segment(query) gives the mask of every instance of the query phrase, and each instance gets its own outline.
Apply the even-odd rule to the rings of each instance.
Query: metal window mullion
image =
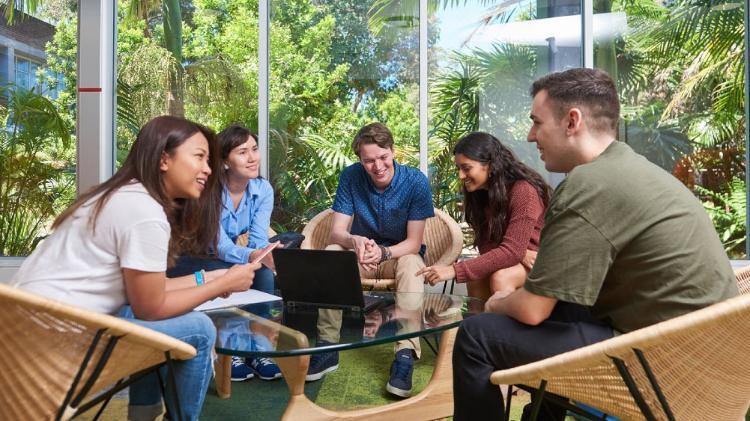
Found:
[[[258,58],[259,62],[258,83],[258,132],[260,143],[259,147],[263,165],[261,165],[261,176],[269,180],[269,138],[269,79],[269,40],[270,0],[261,0],[259,3],[259,41]]]
[[[78,58],[77,67],[78,85],[77,118],[77,192],[82,192],[107,179],[114,173],[115,151],[114,142],[116,94],[115,84],[116,12],[116,2],[112,0],[86,1],[79,0],[78,39]]]
[[[428,175],[428,102],[429,98],[428,93],[428,29],[428,0],[420,0],[419,5],[419,160],[420,170],[426,175]]]
[[[582,63],[584,68],[594,68],[593,38],[593,0],[581,0],[581,26],[582,24],[581,31],[582,55]]]

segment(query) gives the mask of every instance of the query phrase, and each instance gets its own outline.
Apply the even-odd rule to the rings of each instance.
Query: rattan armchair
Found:
[[[495,385],[516,385],[563,404],[569,399],[588,405],[624,420],[739,420],[744,419],[750,402],[750,335],[750,267],[736,271],[737,282],[742,295],[694,312],[595,344],[522,366],[494,372],[489,379]],[[551,393],[566,398],[560,399],[544,393]],[[580,411],[574,405],[569,410]]]
[[[172,361],[189,359],[195,356],[196,350],[190,345],[165,335],[108,315],[96,313],[50,300],[0,283],[0,391],[0,420],[68,419],[101,403],[103,408],[114,393],[138,378]],[[179,407],[171,415],[179,419]]]
[[[460,226],[446,213],[438,209],[434,209],[435,216],[427,219],[424,236],[424,243],[427,247],[424,259],[426,265],[445,265],[452,264],[460,255],[463,245],[463,236]],[[302,233],[305,237],[301,249],[325,249],[329,242],[329,238],[332,226],[334,212],[330,208],[317,215],[306,224]],[[395,279],[370,279],[362,278],[363,287],[380,290],[387,289],[392,289],[395,284]]]

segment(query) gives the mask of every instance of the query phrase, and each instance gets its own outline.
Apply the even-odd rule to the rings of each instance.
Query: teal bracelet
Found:
[[[203,270],[199,270],[201,271],[196,271],[194,274],[197,286],[198,285],[199,286],[204,284],[205,280],[205,271]]]

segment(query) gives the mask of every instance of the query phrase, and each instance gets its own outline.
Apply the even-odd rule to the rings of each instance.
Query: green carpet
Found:
[[[340,352],[339,370],[326,375],[321,381],[305,383],[305,395],[322,407],[333,410],[350,410],[387,404],[399,400],[385,391],[385,385],[388,379],[390,364],[394,357],[393,343]],[[231,399],[223,400],[218,398],[213,381],[209,388],[200,420],[276,420],[280,418],[286,407],[289,397],[287,386],[283,380],[265,381],[255,378],[244,382],[233,382]],[[431,378],[436,356],[422,339],[422,358],[416,362],[413,378],[414,394],[419,393]],[[102,416],[102,420],[126,420],[127,396],[120,394],[108,407]],[[521,407],[528,402],[528,395],[513,397],[511,420],[519,420]],[[96,412],[91,412],[80,419],[87,420]]]
[[[324,408],[335,410],[357,409],[372,406],[377,406],[397,401],[385,391],[385,385],[388,379],[390,364],[394,357],[393,343],[340,352],[339,369],[327,375],[320,381],[306,383],[305,390],[306,396]],[[201,419],[206,420],[247,419],[256,420],[272,420],[280,418],[287,404],[289,396],[287,386],[282,380],[274,381],[263,381],[255,378],[244,382],[232,382],[232,397],[226,401],[218,398],[212,384],[206,399]],[[434,366],[435,356],[423,340],[422,358],[415,364],[413,380],[415,394],[422,390],[429,380]]]

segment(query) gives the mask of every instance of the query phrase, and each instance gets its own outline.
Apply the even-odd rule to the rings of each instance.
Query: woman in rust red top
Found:
[[[540,174],[522,163],[494,136],[481,132],[474,132],[460,139],[453,151],[459,177],[463,184],[465,218],[474,231],[474,244],[480,252],[480,256],[445,266],[432,266],[424,268],[420,272],[430,284],[455,278],[460,282],[466,282],[469,296],[485,299],[497,291],[513,291],[522,285],[538,250],[540,233],[543,225],[543,216],[552,191]]]

